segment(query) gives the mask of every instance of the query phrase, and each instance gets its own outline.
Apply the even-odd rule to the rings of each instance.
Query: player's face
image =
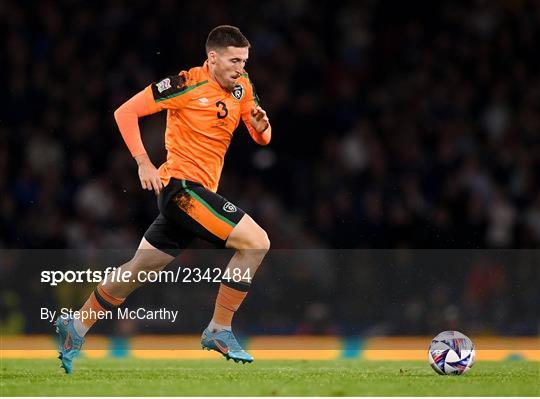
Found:
[[[238,79],[244,72],[244,68],[249,55],[249,48],[245,47],[234,47],[230,46],[226,48],[214,51],[210,51],[208,55],[210,64],[213,65],[214,75],[219,84],[226,89],[232,91]]]

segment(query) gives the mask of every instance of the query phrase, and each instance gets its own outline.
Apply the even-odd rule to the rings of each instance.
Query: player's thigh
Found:
[[[161,213],[160,213],[144,234],[144,243],[142,241],[136,256],[145,257],[155,257],[154,253],[159,252],[163,253],[172,257],[178,256],[182,249],[184,249],[190,244],[194,237],[193,235],[184,229],[175,222],[170,220]]]
[[[181,229],[190,233],[194,236],[224,247],[228,237],[245,215],[244,211],[223,197],[216,193],[209,191],[199,184],[185,181],[181,181],[182,189],[178,191],[169,199],[161,204],[161,208],[163,213],[167,219],[173,222]]]
[[[266,232],[246,213],[230,234],[226,243],[226,247],[237,249],[249,249],[268,250],[270,247],[270,242]]]

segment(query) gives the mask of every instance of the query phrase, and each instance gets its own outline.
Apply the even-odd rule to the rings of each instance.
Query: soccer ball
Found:
[[[436,336],[432,341],[429,348],[428,359],[431,366],[438,374],[445,375],[460,375],[465,373],[473,366],[475,359],[475,350],[473,342],[465,335],[457,331],[444,331]]]

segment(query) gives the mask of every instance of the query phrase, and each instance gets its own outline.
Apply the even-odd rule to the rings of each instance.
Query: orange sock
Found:
[[[111,310],[115,309],[119,306],[124,302],[125,298],[118,298],[114,297],[106,292],[101,285],[98,285],[94,291],[91,294],[85,303],[80,310],[81,312],[86,311],[86,313],[89,317],[85,318],[81,320],[85,327],[90,328],[96,321],[95,312]]]
[[[233,316],[238,309],[245,298],[250,285],[238,283],[227,283],[227,285],[221,282],[217,297],[212,321],[220,325],[227,326],[231,326]]]

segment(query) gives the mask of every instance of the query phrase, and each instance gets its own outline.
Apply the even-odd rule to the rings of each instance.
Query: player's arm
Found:
[[[185,89],[186,76],[182,73],[179,75],[171,76],[149,86],[134,96],[123,104],[115,111],[114,115],[120,131],[127,146],[138,165],[138,172],[141,183],[142,189],[154,190],[157,196],[163,187],[158,171],[149,158],[143,144],[138,121],[141,117],[155,113],[165,109],[171,109],[180,107],[182,105],[176,95]]]
[[[265,111],[261,108],[259,99],[255,91],[253,84],[247,79],[249,83],[246,92],[245,100],[242,103],[242,118],[247,128],[250,135],[256,143],[264,146],[270,143],[272,131],[268,116]]]
[[[148,156],[142,141],[138,120],[141,117],[155,113],[160,111],[159,107],[152,107],[152,105],[147,99],[147,90],[145,89],[134,96],[124,103],[114,112],[114,116],[121,134],[129,150],[136,161],[138,166],[138,172],[142,188],[149,190],[153,190],[158,195],[163,186],[158,171]]]

